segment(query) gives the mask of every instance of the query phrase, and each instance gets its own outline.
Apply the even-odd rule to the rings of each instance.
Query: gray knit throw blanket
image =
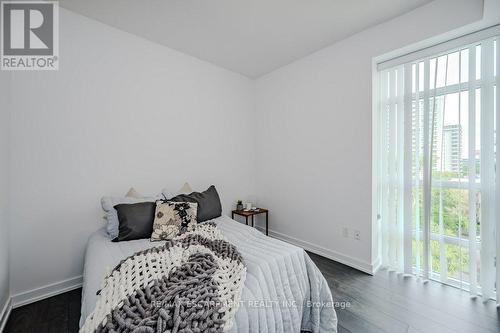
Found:
[[[161,246],[139,252],[124,260],[105,277],[102,288],[99,292],[96,308],[86,320],[80,331],[86,333],[102,332],[159,333],[167,332],[174,333],[227,332],[232,326],[239,303],[246,275],[246,269],[241,256],[235,246],[226,241],[214,223],[198,224],[196,229],[179,236]]]

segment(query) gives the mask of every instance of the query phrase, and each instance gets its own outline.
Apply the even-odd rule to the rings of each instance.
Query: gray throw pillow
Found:
[[[119,232],[117,237],[113,239],[113,242],[126,241],[140,239],[150,238],[153,230],[153,220],[154,222],[156,203],[154,202],[140,202],[142,203],[126,204],[119,204],[113,207],[117,212],[119,223]]]
[[[190,202],[198,204],[197,213],[197,221],[198,223],[213,219],[221,216],[222,212],[222,207],[219,196],[216,189],[214,185],[211,185],[206,191],[200,192],[193,192],[189,194],[180,194],[168,200],[168,201],[179,202]]]
[[[118,234],[119,222],[117,212],[114,207],[119,204],[129,204],[143,202],[155,202],[160,197],[146,197],[140,198],[126,197],[122,197],[106,196],[101,199],[102,210],[103,209],[105,213],[105,218],[107,222],[106,227],[107,232],[111,239],[117,238]]]

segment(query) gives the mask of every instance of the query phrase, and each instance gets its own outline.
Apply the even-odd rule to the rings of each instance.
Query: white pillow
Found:
[[[158,199],[163,198],[161,194],[155,197],[143,197],[134,189],[132,187],[124,197],[112,196],[106,196],[102,197],[101,201],[102,209],[104,210],[105,214],[104,218],[107,220],[106,229],[109,236],[113,239],[118,236],[119,222],[117,212],[113,207],[119,204],[130,204],[142,202],[154,202]]]
[[[167,190],[166,188],[162,190],[162,195],[168,199],[180,194],[189,194],[193,192],[193,191],[189,183],[187,182],[175,193],[173,193]]]
[[[186,182],[179,190],[177,194],[189,194],[193,192],[193,191],[189,183]]]
[[[135,190],[135,188],[131,187],[133,188],[130,188],[126,195],[125,196],[125,197],[138,198],[142,198],[143,196]]]

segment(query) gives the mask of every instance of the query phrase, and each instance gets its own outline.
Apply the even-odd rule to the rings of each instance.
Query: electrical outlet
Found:
[[[343,227],[342,230],[342,235],[344,238],[348,238],[349,236],[349,232],[347,227]]]
[[[361,236],[360,237],[360,232],[359,230],[355,230],[354,233],[354,239],[359,240],[360,240]]]

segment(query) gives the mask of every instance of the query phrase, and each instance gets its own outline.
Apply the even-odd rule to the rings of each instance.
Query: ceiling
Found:
[[[432,0],[142,0],[59,0],[61,6],[109,25],[180,51],[252,78],[258,77],[302,57],[362,30],[402,14],[431,1]]]

